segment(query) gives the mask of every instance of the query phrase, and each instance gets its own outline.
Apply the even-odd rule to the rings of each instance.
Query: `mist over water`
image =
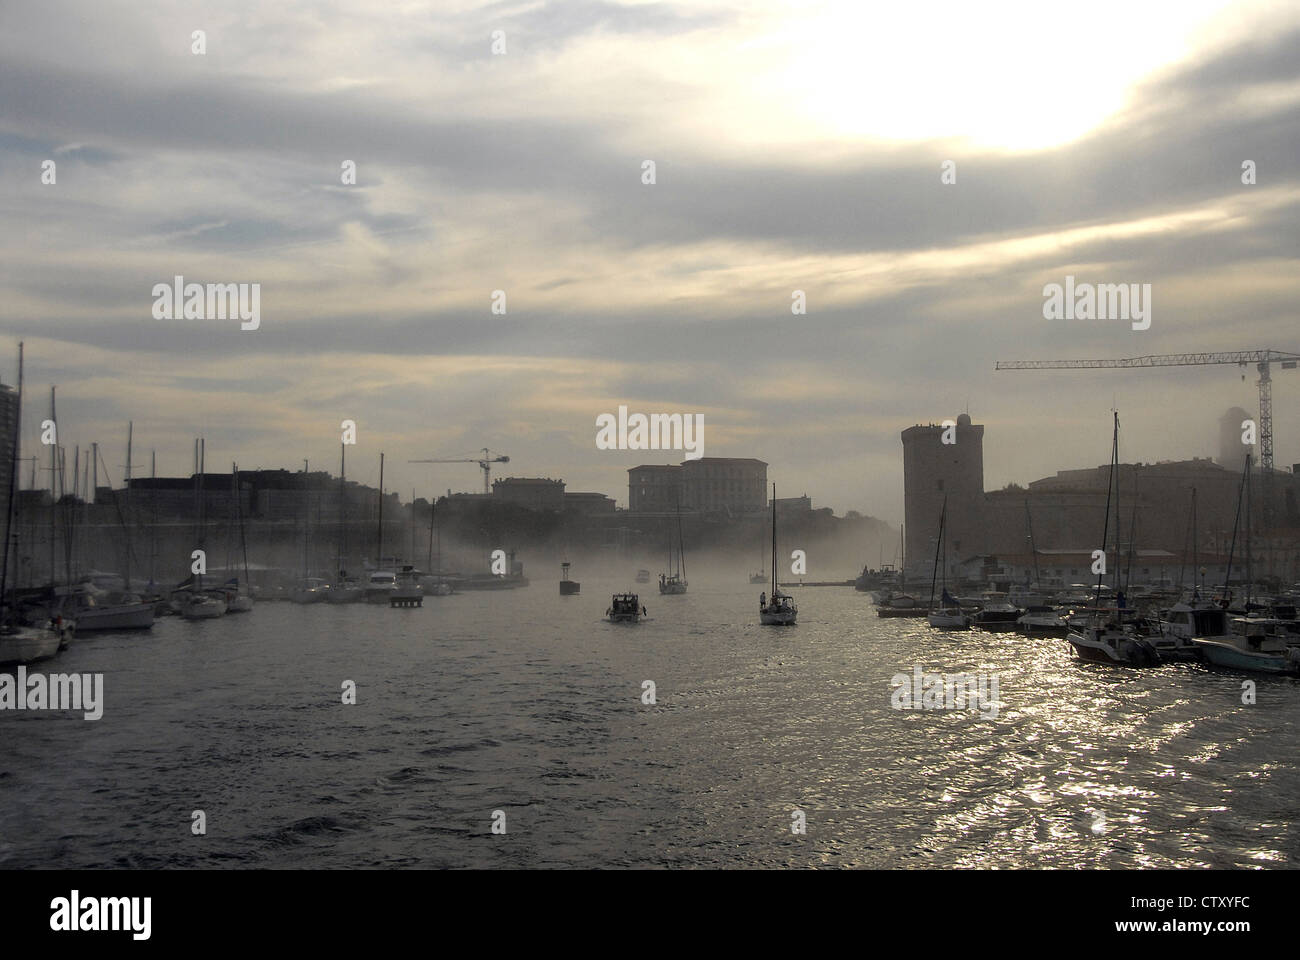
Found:
[[[795,588],[801,618],[793,629],[758,626],[757,597],[744,565],[722,573],[694,563],[687,596],[659,598],[653,583],[639,586],[650,619],[634,627],[601,621],[611,592],[636,587],[620,562],[616,578],[574,568],[583,593],[559,598],[551,572],[530,568],[530,588],[426,599],[423,609],[261,603],[251,614],[208,621],[160,620],[150,633],[80,639],[41,672],[104,672],[104,719],[86,723],[78,713],[12,713],[0,754],[0,867],[742,867],[778,865],[900,867],[1264,867],[1296,864],[1300,760],[1277,747],[1300,736],[1300,681],[1259,676],[1257,704],[1241,704],[1241,677],[1187,664],[1134,672],[1086,666],[1070,659],[1065,642],[983,633],[937,634],[919,620],[878,619],[867,595],[845,588]],[[998,674],[1001,706],[996,720],[965,712],[893,710],[890,679],[919,665],[928,672]],[[357,682],[357,705],[340,703],[343,681]],[[207,836],[190,834],[194,810],[206,812]],[[807,835],[790,833],[795,809],[807,813]],[[490,833],[494,809],[506,813],[507,835]],[[640,702],[644,680],[655,682],[658,704]]]

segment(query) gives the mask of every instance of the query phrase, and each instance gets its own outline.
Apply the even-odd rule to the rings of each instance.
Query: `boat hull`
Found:
[[[1276,653],[1246,651],[1232,644],[1198,638],[1193,641],[1201,651],[1207,661],[1217,666],[1227,669],[1266,673],[1291,674],[1300,673],[1300,662],[1284,654]]]
[[[0,666],[26,664],[48,659],[56,655],[61,648],[62,637],[59,631],[42,627],[16,627],[0,633]]]
[[[81,609],[75,616],[77,632],[81,634],[100,631],[108,631],[149,629],[153,627],[155,616],[153,603],[132,603]]]
[[[929,613],[926,618],[929,625],[938,629],[949,630],[968,630],[970,626],[970,618],[963,614]]]

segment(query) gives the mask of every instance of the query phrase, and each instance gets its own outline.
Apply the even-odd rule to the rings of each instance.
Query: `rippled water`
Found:
[[[740,582],[694,580],[686,597],[642,596],[652,619],[634,627],[601,622],[610,593],[627,585],[584,577],[582,596],[562,599],[548,580],[518,591],[431,598],[417,611],[263,603],[250,614],[206,622],[160,621],[151,633],[85,638],[41,670],[105,673],[105,713],[96,723],[72,714],[0,713],[0,867],[487,867],[620,866],[1122,867],[1295,865],[1300,847],[1300,682],[1260,676],[1256,705],[1242,705],[1241,677],[1187,664],[1130,672],[1072,662],[1064,642],[1003,635],[932,633],[923,621],[877,619],[867,596],[842,588],[799,589],[800,623],[792,629],[757,626],[758,590]],[[890,679],[917,664],[930,671],[997,673],[1001,708],[996,720],[965,712],[893,710]],[[191,835],[193,810],[206,812],[207,836]],[[340,703],[344,680],[357,683],[357,705]],[[493,810],[505,811],[507,834],[491,834]],[[655,681],[658,704],[640,702],[644,680]],[[790,832],[795,809],[806,813],[807,835]]]

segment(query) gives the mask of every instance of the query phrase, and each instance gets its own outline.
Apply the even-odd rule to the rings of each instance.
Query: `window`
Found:
[[[937,479],[937,489],[941,491],[944,489],[944,483],[943,479]]]

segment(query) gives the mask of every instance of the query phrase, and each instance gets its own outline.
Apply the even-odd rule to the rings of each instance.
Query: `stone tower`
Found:
[[[905,504],[907,567],[911,575],[929,574],[932,567],[942,505],[947,495],[947,521],[945,537],[949,570],[959,561],[985,552],[982,444],[984,425],[973,425],[968,414],[957,416],[955,427],[945,428],[941,425],[917,425],[903,431]],[[945,434],[952,442],[944,443]]]

